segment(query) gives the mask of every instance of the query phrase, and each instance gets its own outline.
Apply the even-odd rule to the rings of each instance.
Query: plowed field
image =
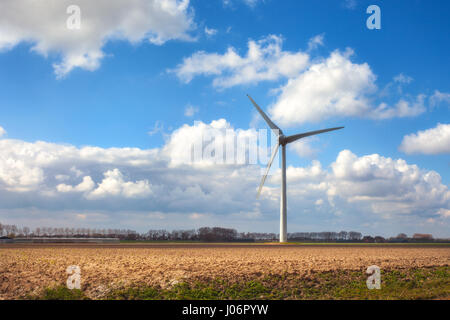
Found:
[[[81,270],[81,288],[90,298],[101,298],[112,288],[140,285],[157,286],[167,288],[181,282],[209,281],[218,278],[231,282],[258,279],[266,276],[283,274],[299,277],[310,277],[325,271],[353,270],[363,272],[371,265],[376,265],[385,270],[420,267],[448,266],[450,261],[450,247],[418,247],[320,246],[243,246],[236,245],[208,247],[186,245],[181,247],[135,246],[120,247],[84,246],[28,246],[23,247],[5,246],[0,247],[0,299],[20,298],[28,294],[38,294],[43,288],[66,284],[67,275],[66,268],[70,265],[78,265]]]

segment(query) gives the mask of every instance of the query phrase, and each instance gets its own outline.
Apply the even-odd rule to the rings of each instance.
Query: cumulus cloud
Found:
[[[156,149],[143,150],[136,148],[112,148],[106,149],[98,147],[88,146],[80,148],[69,145],[63,145],[39,141],[32,143],[19,140],[7,139],[2,139],[0,142],[0,148],[2,152],[0,156],[0,186],[12,191],[31,191],[39,189],[41,185],[45,183],[48,177],[44,172],[49,169],[54,172],[51,177],[59,176],[59,178],[66,176],[78,178],[83,172],[75,166],[87,167],[93,163],[98,163],[103,165],[140,166],[148,165],[154,160],[157,153]],[[56,170],[60,167],[61,171]]]
[[[185,125],[174,131],[164,147],[162,151],[170,161],[170,166],[180,166],[188,164],[198,167],[209,167],[219,165],[230,165],[258,164],[265,163],[269,160],[271,147],[277,142],[275,135],[271,136],[270,140],[266,137],[267,130],[256,131],[255,129],[235,129],[224,119],[217,119],[208,124],[201,121],[195,121],[193,125]]]
[[[347,215],[356,211],[360,218],[367,218],[391,221],[406,215],[410,219],[415,217],[437,218],[444,215],[450,207],[450,192],[447,186],[442,183],[440,175],[436,172],[420,169],[417,165],[409,164],[404,159],[394,159],[377,154],[358,156],[349,150],[343,150],[338,155],[336,159],[331,165],[331,170],[322,167],[320,161],[313,161],[309,167],[288,167],[287,172],[288,189],[290,208],[306,205],[313,209],[319,201],[321,207],[339,216],[343,214]],[[271,187],[266,188],[263,192],[265,197],[272,197],[274,201],[280,189]],[[280,184],[279,172],[268,181],[272,184]]]
[[[90,176],[84,176],[82,182],[75,186],[73,186],[65,184],[60,184],[56,186],[57,191],[62,192],[85,192],[89,191],[93,189],[95,184]],[[67,177],[69,176],[64,176]]]
[[[2,127],[0,125],[0,138],[5,135],[6,135],[6,130]]]
[[[1,1],[0,6],[0,50],[10,50],[23,41],[32,45],[31,50],[46,57],[51,54],[56,53],[61,56],[61,61],[52,64],[57,77],[63,77],[76,67],[91,71],[97,69],[106,54],[103,49],[106,42],[116,39],[137,43],[146,40],[159,46],[170,39],[190,40],[189,32],[194,26],[192,11],[189,7],[189,0],[98,0],[94,1],[86,0],[78,0],[74,3],[81,9],[81,24],[79,29],[68,29],[66,22],[70,16],[67,12],[67,8],[75,2],[68,0],[53,0],[45,1],[18,0],[14,1]]]
[[[322,166],[320,162],[316,160],[313,160],[310,166],[306,167],[297,167],[289,166],[287,169],[287,175],[289,178],[289,183],[302,183],[305,181],[312,182],[312,181],[320,183],[326,178],[327,172]],[[280,175],[274,175],[271,181],[281,182]]]
[[[250,40],[248,43],[248,50],[246,56],[240,56],[236,49],[230,46],[225,54],[212,53],[208,53],[201,51],[195,53],[191,56],[183,59],[185,60],[173,70],[179,78],[187,84],[196,76],[201,75],[210,75],[214,76],[213,85],[218,88],[226,88],[243,84],[255,84],[261,81],[273,80],[277,80],[284,77],[291,77],[297,74],[307,66],[309,59],[308,55],[300,51],[296,52],[283,51],[282,46],[283,41],[281,37],[274,35],[270,35],[258,41]]]
[[[404,137],[399,149],[404,152],[408,154],[443,154],[450,153],[450,124],[444,124],[438,123],[438,125],[434,128],[417,132]]]
[[[305,138],[307,139],[302,139],[288,145],[291,150],[295,151],[298,156],[303,157],[310,157],[315,155],[318,151],[318,150],[312,147],[310,143],[311,139]]]
[[[122,196],[128,198],[135,198],[148,196],[151,192],[151,188],[148,180],[142,180],[134,182],[130,181],[124,181],[123,175],[118,168],[111,170],[104,173],[104,178],[97,188],[86,196],[91,199],[95,199],[110,196]]]
[[[437,213],[439,215],[445,218],[450,218],[450,209],[444,209],[442,208],[438,210]]]
[[[425,94],[403,94],[403,86],[411,82],[412,78],[402,73],[398,75],[380,91],[376,84],[377,77],[367,63],[356,63],[351,60],[355,52],[349,48],[344,51],[335,50],[326,58],[311,59],[308,53],[283,51],[282,46],[283,39],[279,36],[271,35],[258,41],[250,40],[248,44],[248,53],[242,57],[232,46],[223,54],[199,51],[188,57],[171,72],[175,72],[179,79],[188,84],[195,76],[212,76],[213,86],[219,89],[224,89],[239,85],[255,84],[261,81],[276,81],[287,78],[286,83],[270,91],[278,97],[268,109],[275,121],[284,126],[292,126],[310,122],[318,122],[328,118],[345,117],[357,117],[381,120],[393,118],[414,117],[425,112],[427,101],[432,106],[448,100],[446,95],[437,91],[430,99]],[[324,34],[319,34],[308,41],[308,52],[323,44]],[[393,98],[389,89],[394,86],[398,87]]]
[[[237,163],[218,165],[209,159],[210,164],[198,166],[181,160],[184,151],[182,147],[216,130],[230,130],[245,137],[255,137],[255,130],[234,129],[224,118],[209,123],[197,122],[193,125],[185,125],[174,131],[162,148],[157,149],[81,147],[43,142],[30,143],[18,140],[0,139],[0,218],[17,223],[42,225],[65,219],[66,223],[78,223],[80,214],[86,216],[84,221],[89,223],[94,215],[101,224],[119,220],[128,227],[137,229],[148,228],[149,221],[167,228],[180,227],[195,221],[197,225],[227,221],[227,225],[250,231],[259,226],[265,230],[277,230],[279,214],[279,168],[268,180],[260,199],[256,199],[256,192],[261,176],[261,169],[265,164],[250,166]],[[381,222],[391,226],[394,220],[403,227],[405,222],[434,220],[447,226],[444,221],[450,208],[450,192],[437,172],[422,169],[401,159],[393,159],[377,154],[359,156],[348,150],[342,150],[329,168],[317,160],[304,167],[289,166],[287,170],[290,224],[293,229],[297,220],[302,227],[306,223],[313,224],[319,229],[343,219],[351,221],[353,228],[362,228],[364,222]]]
[[[43,170],[39,167],[34,166],[25,162],[21,160],[15,161],[2,155],[2,160],[0,166],[0,182],[6,190],[17,191],[26,191],[34,189],[43,181]]]
[[[298,76],[289,80],[287,84],[281,88],[281,93],[277,100],[270,110],[274,120],[283,125],[292,125],[309,121],[316,122],[333,116],[357,116],[369,112],[367,93],[375,90],[375,81],[376,77],[367,63],[359,64],[352,63],[349,58],[354,53],[350,49],[343,53],[335,51],[324,61],[311,65],[309,69]]]
[[[335,117],[363,117],[377,119],[384,119],[396,117],[411,117],[423,113],[426,109],[424,104],[425,96],[420,94],[415,101],[409,101],[404,98],[400,99],[397,103],[391,106],[383,102],[374,108],[374,95],[377,91],[376,76],[367,63],[358,64],[350,61],[354,51],[348,48],[345,52],[335,51],[326,59],[313,64],[305,71],[296,77],[289,79],[286,85],[280,88],[281,93],[270,109],[270,112],[276,121],[285,126],[291,126],[309,122],[316,122]]]
[[[349,202],[363,203],[370,207],[372,212],[385,215],[394,214],[421,214],[422,211],[432,215],[436,209],[448,208],[450,204],[450,192],[447,186],[442,184],[441,177],[437,172],[422,170],[418,166],[407,164],[405,160],[388,158],[375,154],[358,157],[349,150],[345,150],[340,152],[335,162],[331,165],[333,182],[327,192],[330,197],[338,196],[345,199]]]

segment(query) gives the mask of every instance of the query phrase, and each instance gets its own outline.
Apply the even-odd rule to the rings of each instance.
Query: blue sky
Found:
[[[205,174],[221,183],[214,168],[208,173],[156,164],[152,160],[142,168],[118,158],[127,151],[118,151],[107,165],[93,158],[87,161],[81,151],[85,146],[99,147],[99,157],[106,157],[107,148],[138,148],[142,162],[149,157],[148,150],[170,150],[176,133],[195,132],[194,120],[208,124],[222,118],[235,130],[266,127],[246,97],[248,92],[288,134],[344,124],[345,130],[306,141],[302,148],[288,149],[288,164],[295,168],[311,168],[317,161],[321,165],[323,180],[289,182],[289,231],[314,231],[345,228],[386,235],[401,232],[428,232],[448,237],[450,211],[449,126],[450,103],[449,22],[443,13],[450,7],[447,1],[258,1],[230,0],[167,2],[171,7],[154,11],[137,1],[136,8],[127,7],[126,1],[116,0],[114,9],[101,0],[97,6],[83,1],[63,1],[50,11],[43,2],[35,9],[36,15],[29,22],[25,0],[0,4],[0,48],[0,124],[4,152],[0,172],[0,200],[0,221],[25,225],[52,225],[125,226],[141,230],[156,227],[176,228],[206,225],[231,225],[242,231],[278,231],[277,180],[269,184],[266,199],[246,204],[244,199],[231,198],[237,188],[232,183],[214,190],[216,184],[204,185],[197,180]],[[189,185],[159,174],[162,170],[167,175],[181,174],[204,192],[205,198],[182,206],[188,195]],[[81,30],[69,30],[64,27],[68,14],[64,11],[68,4],[78,4],[81,10]],[[368,30],[366,8],[373,3],[381,8],[381,30]],[[122,186],[121,193],[107,189],[107,177],[126,185],[127,181],[137,187],[149,184],[140,197]],[[311,188],[335,180],[323,194],[304,194],[297,197],[295,191]],[[211,206],[213,193],[228,193],[230,198],[219,211]],[[388,161],[401,159],[418,171],[407,177],[401,166]],[[90,177],[92,182],[78,192],[60,186],[77,186],[83,177]],[[356,156],[348,171],[343,157],[338,157],[344,149]],[[257,59],[246,59],[251,42],[262,55]],[[169,200],[158,196],[158,190],[174,190],[180,188],[181,195],[174,192]],[[77,157],[59,150],[65,146],[75,148],[81,155]],[[231,49],[240,62],[228,63],[226,52]],[[245,184],[256,189],[260,178],[255,176]],[[430,171],[438,174],[442,180],[429,182]],[[95,190],[105,191],[101,198],[92,201]],[[292,62],[283,63],[282,55],[292,55]],[[99,54],[103,57],[84,60],[79,58]],[[36,141],[53,143],[52,147],[37,145]],[[130,19],[133,9],[144,14]],[[387,185],[395,189],[391,193],[381,192]],[[255,73],[240,73],[245,67]],[[15,175],[10,172],[20,169],[22,173]],[[67,69],[58,72],[58,65]]]

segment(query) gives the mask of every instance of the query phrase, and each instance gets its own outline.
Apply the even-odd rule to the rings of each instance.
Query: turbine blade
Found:
[[[263,186],[266,179],[271,166],[277,152],[279,148],[279,142],[276,147],[275,147],[273,151],[270,159],[266,168],[265,174],[264,175],[259,186],[257,194],[257,196],[258,198],[260,194]]]
[[[275,130],[279,130],[278,134],[282,134],[282,130],[270,120],[270,119],[249,95],[247,94],[248,97],[253,104],[257,110],[261,115],[267,123],[271,129],[277,133]]]
[[[286,137],[286,143],[294,142],[295,141],[302,138],[318,134],[331,131],[338,130],[343,128],[345,127],[334,127],[336,128],[332,128],[326,129],[313,131],[299,134],[297,134]]]

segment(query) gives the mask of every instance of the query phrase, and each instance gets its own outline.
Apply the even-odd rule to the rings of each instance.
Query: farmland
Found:
[[[450,278],[449,274],[450,246],[417,245],[403,246],[365,246],[337,245],[331,246],[281,245],[204,244],[133,244],[101,245],[0,245],[0,299],[40,298],[60,292],[70,295],[64,287],[67,278],[66,269],[70,264],[81,267],[81,297],[93,299],[139,299],[144,298],[167,299],[189,298],[222,299],[236,298],[249,299],[349,299],[385,298],[389,299],[446,298],[450,296]],[[382,272],[382,290],[368,290],[365,283],[367,276],[363,273],[371,265],[378,265]]]

